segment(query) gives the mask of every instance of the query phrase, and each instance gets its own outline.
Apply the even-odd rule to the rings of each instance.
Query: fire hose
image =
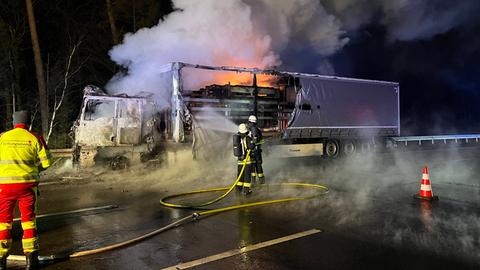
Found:
[[[190,214],[156,230],[129,240],[94,249],[75,252],[73,253],[62,253],[46,256],[39,256],[40,262],[50,262],[58,260],[62,260],[96,254],[128,246],[153,236],[170,229],[207,216],[220,213],[244,208],[295,201],[312,199],[329,193],[329,187],[318,184],[291,182],[286,183],[264,184],[262,186],[298,187],[305,188],[314,188],[320,192],[309,196],[299,197],[293,197],[263,201],[254,202],[235,205],[213,209],[203,210]],[[250,159],[249,150],[243,162],[242,168],[235,181],[230,187],[214,188],[193,191],[175,194],[161,198],[160,204],[166,207],[189,209],[196,209],[213,204],[223,199],[230,194],[242,177],[246,166]],[[197,194],[213,192],[218,192],[225,191],[222,195],[212,200],[206,202],[193,205],[170,203],[166,201],[176,198]],[[25,261],[25,256],[17,255],[9,255],[8,260],[20,261]]]
[[[201,207],[207,206],[219,201],[230,194],[242,177],[247,163],[250,159],[250,150],[248,150],[246,157],[243,162],[243,166],[234,183],[229,187],[205,189],[175,194],[162,198],[159,203],[164,206],[174,208],[180,208],[197,209]],[[329,191],[328,187],[318,184],[291,182],[286,183],[282,183],[263,185],[261,186],[275,186],[298,187],[305,187],[314,188],[320,190],[320,193],[304,197],[294,197],[249,203],[202,211],[194,213],[198,217],[244,208],[263,205],[293,201],[311,199],[325,194]],[[204,193],[214,192],[218,192],[220,191],[225,191],[225,193],[215,199],[202,203],[193,205],[169,203],[168,200],[175,198]]]

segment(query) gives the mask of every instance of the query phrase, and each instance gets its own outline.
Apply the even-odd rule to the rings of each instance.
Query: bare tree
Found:
[[[0,54],[2,58],[0,60],[0,87],[2,87],[2,96],[5,106],[5,122],[11,122],[13,112],[15,112],[16,106],[16,101],[15,94],[18,90],[18,59],[17,55],[18,49],[18,39],[15,33],[15,29],[10,25],[6,26],[2,21],[0,27],[4,27],[7,31],[0,33],[2,40],[2,44],[0,44]]]
[[[32,43],[35,65],[37,81],[39,98],[40,109],[40,113],[42,126],[42,132],[45,137],[48,131],[48,124],[49,112],[47,91],[46,86],[44,73],[43,64],[41,57],[40,48],[36,26],[33,7],[32,0],[25,0],[30,31]]]
[[[49,126],[48,132],[45,138],[47,143],[48,143],[54,127],[55,127],[55,121],[57,114],[63,103],[67,90],[69,86],[69,79],[77,73],[78,73],[87,60],[88,59],[84,59],[81,63],[77,65],[73,71],[71,72],[72,60],[76,52],[82,41],[80,41],[74,45],[70,51],[67,58],[65,66],[65,72],[64,70],[62,81],[57,84],[54,88],[54,104],[51,118]],[[62,87],[61,94],[57,95],[57,93],[60,87]]]
[[[32,113],[31,111],[31,122],[29,128],[30,132],[32,130],[34,121],[35,121],[36,117],[38,113],[38,106],[39,106],[38,102],[36,102],[34,108]]]

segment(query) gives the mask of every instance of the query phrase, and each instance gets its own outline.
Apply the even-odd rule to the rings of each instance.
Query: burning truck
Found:
[[[81,112],[73,127],[74,141],[74,159],[83,167],[88,167],[100,162],[106,162],[113,168],[123,168],[130,164],[159,158],[161,154],[181,144],[191,146],[195,155],[204,143],[200,131],[205,121],[230,121],[236,124],[247,121],[249,114],[255,114],[265,135],[272,138],[272,152],[279,157],[313,155],[335,157],[341,154],[352,154],[360,147],[367,148],[378,138],[399,135],[399,83],[361,80],[297,73],[236,67],[217,67],[194,65],[176,62],[163,66],[161,75],[167,81],[159,91],[170,97],[170,107],[161,109],[156,102],[155,93],[143,93],[133,96],[122,94],[110,96],[97,87],[89,86],[85,88]],[[196,76],[196,70],[203,72],[212,72],[211,83],[199,88],[191,89],[183,85],[188,76]],[[207,110],[214,113],[201,114]]]
[[[360,151],[370,151],[380,146],[406,144],[410,141],[442,141],[474,138],[478,141],[478,135],[464,135],[409,137],[400,137],[399,83],[393,82],[367,80],[272,70],[236,67],[217,67],[176,62],[162,66],[159,73],[165,83],[159,86],[158,93],[140,93],[134,96],[121,95],[108,95],[96,87],[86,87],[80,115],[73,128],[74,140],[74,160],[84,167],[106,161],[113,168],[124,168],[130,163],[161,159],[165,153],[183,147],[191,147],[195,157],[202,148],[212,152],[212,146],[205,142],[207,136],[202,136],[202,124],[212,120],[222,124],[246,122],[249,115],[255,114],[265,135],[270,138],[266,151],[276,157],[320,156],[334,158],[343,155],[352,155]],[[157,101],[159,93],[170,105],[160,107]],[[190,83],[200,77],[205,78],[200,86]]]

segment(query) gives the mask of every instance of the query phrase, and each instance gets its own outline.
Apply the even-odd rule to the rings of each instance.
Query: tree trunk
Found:
[[[48,100],[43,67],[43,63],[41,58],[40,49],[36,27],[33,7],[32,0],[26,0],[26,5],[29,25],[31,36],[34,57],[39,97],[40,110],[42,129],[42,133],[45,137],[48,131],[48,121],[49,117]]]
[[[119,42],[118,33],[116,28],[114,15],[113,13],[113,9],[112,5],[111,0],[106,0],[107,10],[108,17],[112,35],[112,40],[114,45],[118,44]]]

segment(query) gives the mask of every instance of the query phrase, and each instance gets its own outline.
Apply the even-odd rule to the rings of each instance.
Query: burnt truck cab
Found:
[[[108,95],[97,86],[86,86],[84,90],[84,94],[80,114],[72,127],[74,144],[74,155],[73,160],[82,167],[90,167],[98,163],[106,163],[114,169],[126,167],[130,163],[135,163],[155,156],[159,150],[162,133],[161,117],[151,94],[145,93],[135,96],[129,96],[124,94],[116,95]]]

